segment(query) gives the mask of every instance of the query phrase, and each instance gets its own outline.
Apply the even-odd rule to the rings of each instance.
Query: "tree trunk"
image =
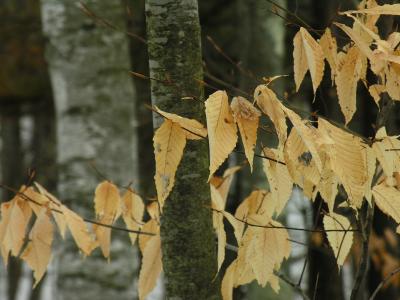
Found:
[[[207,143],[188,141],[183,158],[177,172],[175,186],[170,196],[166,201],[161,219],[161,228],[163,267],[166,277],[166,290],[168,299],[219,299],[219,281],[214,279],[216,272],[216,246],[212,226],[209,188],[207,183],[208,167]],[[197,1],[191,0],[168,1],[162,0],[146,0],[146,16],[150,73],[151,77],[159,79],[151,83],[152,102],[164,110],[204,121],[203,88],[194,80],[203,78]],[[153,115],[154,128],[158,127],[163,120],[159,116]],[[193,97],[193,100],[182,100],[181,97]],[[169,81],[167,85],[160,81]]]
[[[20,103],[17,101],[6,102],[3,98],[2,104],[1,119],[1,139],[2,143],[1,154],[1,179],[3,184],[12,187],[19,187],[23,182],[23,168],[21,143],[20,134]],[[7,266],[7,294],[9,300],[15,300],[19,286],[22,269],[21,261],[17,258],[11,256]],[[2,195],[4,201],[8,201],[14,196],[13,192],[4,189]]]
[[[114,182],[124,185],[132,181],[137,182],[136,134],[132,122],[134,107],[135,94],[131,80],[127,72],[130,67],[127,39],[123,32],[116,31],[106,27],[101,23],[91,19],[82,12],[78,1],[64,1],[42,0],[42,18],[44,31],[48,38],[47,55],[55,101],[57,124],[59,181],[58,196],[80,214],[90,218],[94,215],[93,202],[94,190],[99,181],[105,178],[99,178],[93,166],[104,176]],[[70,242],[60,250],[58,265],[58,293],[62,299],[121,299],[133,299],[136,295],[134,281],[138,265],[135,250],[129,245],[128,236],[113,232],[110,264],[102,258],[99,250],[83,261],[79,258],[78,249]],[[117,27],[124,28],[125,19],[120,1],[85,0],[85,5],[96,14],[101,16]]]

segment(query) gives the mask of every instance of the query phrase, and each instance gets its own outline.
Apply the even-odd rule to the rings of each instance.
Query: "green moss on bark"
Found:
[[[184,156],[178,169],[176,183],[170,197],[166,200],[161,221],[161,231],[163,258],[163,266],[166,276],[166,290],[168,299],[219,299],[219,281],[214,279],[216,272],[216,251],[215,238],[212,227],[212,218],[210,208],[210,196],[207,182],[208,172],[208,148],[205,141],[189,141],[186,147]],[[164,110],[200,120],[204,120],[203,88],[195,79],[202,79],[202,65],[197,1],[193,0],[147,0],[146,7],[148,46],[151,76],[161,81],[151,81],[152,101]],[[154,126],[158,127],[163,120],[154,115]],[[182,100],[183,97],[192,97],[194,100]]]

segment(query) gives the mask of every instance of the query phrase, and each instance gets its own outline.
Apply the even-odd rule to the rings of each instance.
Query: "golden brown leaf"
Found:
[[[280,143],[280,146],[284,144],[287,138],[287,128],[285,115],[281,107],[281,103],[278,99],[275,93],[265,85],[259,85],[255,90],[254,94],[254,98],[262,111],[265,114],[269,117],[275,126]]]
[[[373,187],[372,193],[376,204],[382,212],[393,218],[398,225],[400,222],[400,191],[395,188],[396,187],[389,186],[382,182],[382,183]]]
[[[324,71],[324,55],[323,51],[320,46],[313,38],[305,28],[301,27],[295,36],[293,41],[294,47],[293,55],[294,59],[294,74],[296,87],[296,91],[298,91],[306,73],[308,69],[311,75],[314,93],[315,93],[322,79]]]
[[[343,12],[343,14],[348,13],[355,13],[359,14],[360,13],[364,14],[377,15],[400,15],[400,4],[383,4],[385,5],[375,6],[375,7],[349,11]]]
[[[108,181],[104,181],[98,185],[95,192],[95,197],[94,199],[96,216],[99,223],[107,225],[111,225],[115,220],[116,216],[120,214],[121,201],[118,188],[115,185]],[[111,233],[111,228],[95,224],[93,227],[93,230],[96,236],[103,254],[105,258],[109,258],[110,253]]]
[[[371,176],[369,172],[369,163],[366,161],[370,159],[375,163],[375,158],[370,157],[372,153],[367,149],[368,145],[364,144],[360,138],[349,133],[337,127],[332,125],[327,121],[321,118],[318,121],[318,130],[325,135],[329,136],[334,142],[326,153],[329,157],[330,164],[332,169],[336,174],[347,193],[350,201],[353,204],[357,207],[361,207],[366,192],[370,189],[367,185]]]
[[[377,132],[375,138],[376,141],[373,143],[372,147],[379,162],[383,170],[387,177],[392,177],[394,172],[400,172],[400,150],[398,151],[395,149],[400,149],[400,142],[397,138],[397,136],[387,136],[386,129],[385,127],[381,127]]]
[[[286,230],[284,229],[263,228],[250,226],[246,231],[242,239],[242,243],[239,248],[239,256],[241,251],[245,250],[246,254],[246,262],[251,265],[253,271],[258,282],[261,286],[265,286],[268,281],[270,280],[273,275],[273,271],[275,267],[279,267],[283,260],[289,257],[291,246],[288,240],[289,236]],[[270,221],[270,224],[274,226],[282,226],[281,224],[275,221]],[[260,224],[257,221],[256,224]]]
[[[224,203],[226,203],[226,199],[227,199],[230,187],[234,176],[233,175],[243,167],[239,166],[234,166],[225,170],[223,175],[222,177],[214,176],[211,178],[210,183],[212,185],[217,189],[220,194],[222,198]]]
[[[0,224],[0,241],[1,253],[3,257],[4,264],[7,265],[9,253],[10,253],[14,256],[18,256],[25,239],[26,232],[27,226],[30,220],[32,213],[32,211],[26,201],[21,198],[17,195],[11,200],[7,202],[1,204],[1,216],[2,216]]]
[[[127,229],[139,231],[142,226],[142,220],[144,213],[144,204],[140,196],[133,191],[128,189],[122,198],[122,216],[127,228]],[[133,246],[137,238],[138,234],[133,233],[129,233],[130,239]]]
[[[237,128],[228,103],[228,97],[225,91],[217,91],[209,96],[205,103],[206,108],[207,126],[209,139],[210,153],[210,172],[209,181],[211,177],[219,167],[226,159],[236,146],[237,138]]]
[[[82,251],[85,256],[88,256],[96,246],[89,231],[87,226],[82,218],[74,212],[68,209],[66,206],[62,205],[60,209],[64,215],[69,229],[73,237],[78,248]]]
[[[286,166],[291,177],[294,183],[300,186],[303,190],[305,196],[311,199],[312,197],[313,187],[319,183],[320,178],[320,174],[316,166],[311,154],[308,150],[305,144],[296,130],[291,130],[288,138],[285,144],[284,150],[284,154]]]
[[[33,289],[37,285],[43,276],[51,259],[51,247],[53,239],[53,225],[51,221],[49,216],[49,212],[47,208],[42,208],[42,209],[35,222],[30,232],[29,237],[30,240],[26,247],[21,255],[21,259],[23,259],[30,267],[34,272],[35,284],[34,282]]]
[[[369,86],[369,92],[370,94],[373,98],[378,107],[379,107],[379,103],[381,96],[380,96],[384,91],[385,93],[386,89],[384,85],[376,84]]]
[[[178,166],[181,160],[186,143],[186,132],[177,124],[167,119],[156,131],[153,139],[154,143],[154,149],[156,164],[156,169],[155,180],[158,199],[161,210],[166,199],[174,186],[175,176]]]
[[[254,149],[256,144],[257,136],[257,131],[259,122],[259,118],[261,114],[249,101],[244,98],[239,96],[234,98],[231,103],[231,108],[236,122],[239,128],[240,133],[244,147],[245,153],[250,166],[252,172],[253,167]]]
[[[348,254],[349,253],[353,243],[353,232],[349,231],[346,232],[342,231],[328,231],[327,234],[328,241],[332,248],[336,259],[339,266],[343,265]],[[347,230],[352,229],[349,220],[345,217],[341,215],[332,212],[328,215],[325,215],[323,219],[324,227],[325,230]]]
[[[291,195],[293,186],[293,182],[290,176],[286,165],[284,165],[268,159],[263,160],[264,171],[267,177],[273,201],[276,205],[275,210],[277,214],[280,214],[284,208]],[[279,161],[283,161],[283,154],[279,149],[264,148],[263,151],[264,155]]]
[[[242,257],[238,257],[237,259],[232,262],[226,270],[222,281],[221,288],[221,293],[223,300],[231,300],[233,295],[233,288],[242,285],[249,283],[255,279],[254,274],[251,269],[249,264],[245,265],[241,264],[246,261]],[[241,256],[244,256],[242,250]]]
[[[94,202],[95,206],[95,211],[96,215],[99,219],[106,216],[113,222],[120,209],[121,202],[118,188],[112,183],[108,181],[103,181],[96,187],[95,194]]]
[[[159,234],[159,225],[155,219],[151,219],[145,223],[142,228],[143,231],[152,233],[157,234]],[[153,236],[147,235],[139,235],[139,248],[141,251],[143,253],[148,242],[152,237]]]
[[[390,97],[394,100],[400,101],[400,72],[396,71],[395,64],[389,64],[385,69],[386,83],[385,87]]]
[[[321,172],[322,168],[322,162],[318,151],[318,147],[322,144],[327,143],[327,138],[320,135],[316,128],[314,127],[307,121],[302,120],[298,114],[282,105],[282,107],[287,117],[289,118],[298,134],[301,138],[304,144],[307,148],[310,153],[313,160],[319,172]]]
[[[156,284],[156,282],[162,270],[161,240],[159,234],[150,238],[146,245],[144,250],[142,253],[142,264],[139,276],[139,299],[145,299],[148,294],[152,291]]]
[[[225,257],[226,235],[224,227],[223,220],[224,215],[220,212],[224,211],[225,207],[225,202],[221,195],[218,191],[214,186],[210,184],[212,208],[217,211],[213,211],[213,227],[216,232],[218,240],[217,257],[218,266],[216,271],[219,272]]]
[[[319,42],[320,45],[325,57],[329,64],[331,69],[331,79],[333,83],[335,79],[337,72],[337,46],[336,39],[332,36],[330,28],[326,28],[326,29]]]
[[[201,123],[196,120],[183,117],[180,116],[175,114],[165,112],[161,110],[156,106],[154,106],[157,113],[161,114],[162,116],[171,121],[179,124],[180,127],[185,130],[187,140],[188,139],[195,140],[199,140],[207,137],[207,129]]]
[[[343,59],[342,63],[338,70],[336,81],[339,103],[341,110],[345,117],[345,123],[348,124],[351,120],[356,110],[356,100],[357,84],[361,77],[362,67],[362,59],[359,51],[357,47],[351,47],[348,51]]]
[[[43,205],[48,205],[51,210],[51,213],[54,219],[55,220],[61,236],[65,239],[65,234],[67,227],[66,221],[64,215],[58,211],[61,205],[61,201],[56,198],[55,196],[50,193],[42,186],[39,183],[35,182],[34,183],[39,193],[35,192],[32,187],[28,187],[24,192],[25,196],[29,192],[28,198],[33,197],[34,201],[41,205],[37,205],[30,201],[28,202],[37,216]]]

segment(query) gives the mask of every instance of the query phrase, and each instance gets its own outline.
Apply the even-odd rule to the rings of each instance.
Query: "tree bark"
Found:
[[[214,279],[216,272],[216,246],[212,226],[209,188],[207,183],[208,167],[207,143],[203,141],[197,142],[188,141],[183,158],[177,172],[175,186],[170,196],[166,201],[161,219],[161,228],[163,267],[166,277],[166,291],[168,299],[219,299],[219,284],[218,279]],[[151,82],[152,102],[164,110],[204,121],[203,88],[194,79],[203,79],[200,39],[200,31],[197,1],[193,0],[146,0],[146,16],[150,75],[158,80]],[[155,129],[159,126],[163,119],[153,113],[153,122]],[[193,100],[182,100],[181,97],[193,97]]]
[[[92,165],[108,179],[123,185],[132,181],[137,183],[137,149],[135,128],[133,122],[135,94],[131,80],[127,72],[130,67],[127,37],[123,33],[108,28],[85,15],[80,8],[79,1],[65,1],[42,0],[42,19],[44,31],[48,38],[47,55],[55,101],[57,122],[58,154],[57,158],[59,175],[58,194],[62,200],[80,214],[90,218],[94,215],[93,206],[94,189],[101,180]],[[127,236],[113,232],[110,263],[101,257],[99,250],[83,261],[78,257],[78,249],[70,242],[65,244],[58,259],[58,293],[61,299],[132,299],[137,296],[134,281],[138,265],[134,248],[130,246]],[[85,5],[117,27],[122,28],[126,25],[122,7],[120,1],[85,0]]]

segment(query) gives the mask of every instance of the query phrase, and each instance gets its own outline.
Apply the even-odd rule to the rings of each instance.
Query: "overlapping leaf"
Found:
[[[138,231],[142,226],[142,220],[144,213],[144,205],[143,201],[139,195],[132,190],[128,189],[122,198],[122,216],[125,223],[128,229]],[[133,246],[137,238],[138,234],[134,233],[129,233],[130,239]]]
[[[287,126],[284,112],[281,107],[280,102],[277,97],[275,93],[265,85],[259,85],[255,90],[254,94],[254,98],[258,106],[259,106],[263,113],[267,115],[271,120],[275,126],[280,143],[280,145],[284,145],[287,138]]]
[[[179,124],[180,127],[186,131],[186,138],[188,139],[197,140],[208,137],[207,136],[207,130],[201,123],[196,120],[182,117],[178,115],[162,111],[156,105],[155,107],[155,111],[167,119],[178,124]]]
[[[21,249],[23,245],[28,223],[29,223],[32,213],[32,211],[26,201],[22,199],[18,194],[10,201],[1,204],[1,214],[2,218],[0,224],[0,240],[1,252],[5,266],[7,264],[10,251],[13,256],[18,256]]]
[[[96,187],[94,202],[95,204],[95,210],[98,222],[107,225],[111,225],[114,221],[117,215],[121,214],[120,213],[121,202],[118,188],[115,185],[108,181],[104,181]],[[103,254],[105,258],[109,258],[110,253],[111,233],[111,228],[95,224],[93,228]]]
[[[376,205],[378,206],[381,211],[393,218],[398,225],[400,222],[400,191],[395,188],[396,187],[385,185],[387,183],[383,182],[378,185],[374,186],[372,191],[375,201]]]
[[[33,288],[37,285],[43,276],[46,270],[51,258],[51,247],[53,239],[53,225],[50,219],[50,214],[46,208],[42,208],[42,209],[36,220],[34,225],[31,230],[29,236],[29,242],[21,255],[21,257],[30,267],[34,272],[35,282]]]
[[[331,69],[331,78],[332,82],[334,82],[336,77],[338,64],[337,59],[337,45],[336,40],[332,35],[331,30],[327,27],[324,33],[319,41],[319,45],[320,45],[325,57],[329,64]]]
[[[323,219],[324,229],[327,230],[338,230],[336,231],[327,231],[327,237],[335,255],[336,260],[339,266],[343,265],[348,254],[349,253],[353,243],[353,231],[345,231],[351,229],[351,225],[348,219],[342,215],[336,214],[332,212],[328,215],[325,215]]]
[[[161,209],[163,206],[165,201],[172,189],[175,181],[175,174],[182,157],[186,142],[186,132],[181,128],[179,124],[175,123],[167,119],[164,122],[156,131],[153,139],[154,143],[154,149],[156,164],[156,168],[155,181],[158,199]]]
[[[343,113],[345,117],[346,124],[350,122],[356,110],[357,83],[361,78],[362,66],[363,68],[362,59],[359,49],[356,47],[351,47],[348,51],[344,57],[341,64],[338,69],[336,80],[337,89],[339,104]]]
[[[161,237],[157,235],[150,238],[147,243],[142,254],[142,264],[139,276],[139,299],[145,299],[148,294],[152,291],[156,284],[158,278],[162,270]]]
[[[293,186],[293,182],[286,165],[276,162],[277,161],[284,161],[283,154],[279,149],[264,148],[263,150],[264,156],[270,157],[276,161],[265,159],[263,161],[264,171],[267,177],[271,193],[273,200],[276,204],[275,210],[279,215],[284,208],[291,195]]]
[[[318,129],[324,134],[330,137],[334,142],[327,153],[333,170],[338,177],[348,195],[350,202],[357,207],[361,207],[363,199],[367,192],[370,188],[369,184],[373,174],[372,168],[372,164],[366,162],[371,160],[375,167],[375,159],[372,153],[368,147],[360,138],[334,126],[324,119],[320,118],[318,122]]]
[[[228,103],[228,97],[225,91],[218,91],[209,96],[205,103],[206,108],[207,126],[209,139],[210,155],[210,172],[209,181],[215,172],[233,150],[236,145],[237,139],[237,128]]]
[[[311,76],[312,82],[314,93],[315,93],[322,79],[324,71],[324,55],[323,51],[321,47],[314,39],[305,28],[301,27],[295,36],[293,41],[294,47],[293,55],[294,59],[294,74],[296,87],[296,91],[298,91],[306,73],[309,69]]]
[[[252,172],[253,167],[254,149],[256,144],[257,136],[257,132],[259,121],[260,113],[249,101],[242,97],[234,97],[231,103],[231,108],[236,122],[239,128],[240,133],[244,147],[245,153],[247,158]]]

